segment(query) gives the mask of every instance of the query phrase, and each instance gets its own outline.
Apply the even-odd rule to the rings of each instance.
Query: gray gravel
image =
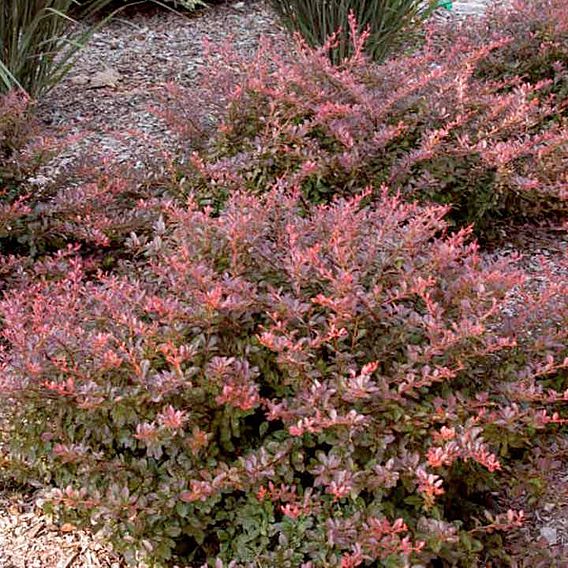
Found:
[[[57,160],[58,165],[70,162],[82,151],[101,156],[111,156],[115,161],[126,163],[134,167],[141,166],[145,157],[160,152],[170,137],[165,125],[149,108],[157,103],[157,94],[170,81],[185,87],[196,87],[205,63],[203,45],[205,40],[216,46],[229,41],[237,51],[245,53],[254,51],[261,35],[270,36],[276,41],[290,41],[279,25],[273,12],[264,1],[248,1],[210,8],[189,16],[158,9],[127,13],[112,20],[95,34],[70,73],[39,105],[40,118],[56,133],[63,127],[67,135],[80,136]]]

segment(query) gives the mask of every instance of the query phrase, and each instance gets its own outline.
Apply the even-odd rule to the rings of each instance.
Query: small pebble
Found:
[[[540,530],[540,535],[551,545],[555,545],[557,542],[557,529],[550,527],[542,527]]]

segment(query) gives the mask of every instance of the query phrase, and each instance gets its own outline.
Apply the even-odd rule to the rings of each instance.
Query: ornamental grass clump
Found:
[[[438,0],[318,0],[272,0],[273,5],[279,13],[287,27],[300,33],[312,47],[326,46],[330,60],[338,65],[353,53],[353,34],[365,32],[369,35],[364,49],[372,59],[378,61],[382,60],[408,39],[409,34],[415,32],[425,20],[429,18],[438,5]],[[356,22],[356,26],[350,25],[350,15]]]
[[[210,81],[221,87],[216,91],[223,120],[207,151],[184,157],[189,167],[182,172],[190,191],[197,189],[204,203],[222,206],[224,198],[243,187],[256,194],[276,185],[299,186],[308,202],[326,202],[336,195],[354,195],[369,184],[379,187],[384,183],[409,199],[451,205],[450,220],[459,227],[473,224],[478,235],[485,238],[498,236],[500,227],[523,222],[557,222],[568,214],[568,119],[565,92],[568,79],[566,30],[568,19],[563,0],[549,0],[548,9],[535,13],[533,0],[516,5],[520,14],[504,11],[479,22],[468,22],[456,31],[441,23],[433,27],[420,51],[373,67],[364,53],[365,35],[353,34],[353,54],[339,66],[330,65],[325,48],[315,50],[300,42],[295,53],[275,54],[267,43],[251,61],[227,52]],[[173,91],[167,115],[170,125],[182,132],[182,143],[194,122],[186,119],[188,108],[196,107],[181,90]],[[525,39],[528,26],[540,30],[531,42]],[[523,16],[537,20],[523,26]]]
[[[111,273],[94,272],[70,250],[36,263],[0,303],[3,322],[0,382],[4,420],[2,467],[11,477],[52,489],[44,495],[44,507],[75,524],[84,524],[106,535],[132,566],[144,561],[166,566],[173,556],[191,565],[272,566],[404,566],[441,562],[468,567],[505,555],[502,536],[522,523],[523,512],[502,510],[492,504],[491,495],[500,488],[501,472],[515,465],[545,430],[550,438],[565,420],[568,314],[566,282],[555,281],[535,297],[525,290],[523,276],[506,261],[487,265],[466,230],[448,235],[444,207],[407,204],[385,192],[369,205],[370,193],[320,206],[307,206],[300,194],[273,190],[260,197],[245,193],[233,194],[217,217],[191,201],[184,207],[165,201],[151,236],[130,235],[130,257]],[[520,298],[524,309],[517,317],[512,300]]]
[[[75,0],[3,0],[0,10],[0,94],[16,88],[22,89],[35,98],[40,96],[55,86],[69,70],[75,57],[91,34],[93,30],[70,32],[70,25],[73,21],[70,16],[71,11],[82,3]],[[90,0],[85,7],[85,13],[92,14],[109,4],[111,0]]]

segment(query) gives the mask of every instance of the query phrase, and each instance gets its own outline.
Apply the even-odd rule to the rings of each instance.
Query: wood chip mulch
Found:
[[[44,514],[37,504],[37,495],[18,492],[7,492],[0,495],[0,568],[123,568],[124,565],[119,557],[112,552],[106,544],[99,541],[93,535],[70,524],[56,525],[51,518]]]

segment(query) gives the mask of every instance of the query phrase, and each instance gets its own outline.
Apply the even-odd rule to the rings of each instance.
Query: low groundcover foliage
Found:
[[[506,263],[485,265],[466,232],[446,234],[445,207],[409,205],[383,192],[376,205],[364,205],[369,194],[306,210],[301,196],[272,191],[263,197],[235,194],[217,218],[190,202],[185,208],[166,201],[150,239],[132,235],[128,243],[133,257],[112,275],[91,272],[71,250],[39,263],[2,302],[2,390],[12,427],[3,440],[10,448],[4,459],[14,476],[56,488],[46,495],[46,507],[102,530],[134,566],[145,560],[163,564],[175,553],[196,566],[233,561],[233,566],[404,566],[442,559],[460,566],[473,566],[487,540],[484,533],[515,528],[523,514],[511,511],[481,521],[486,495],[499,486],[501,470],[508,468],[510,447],[519,452],[542,429],[563,421],[554,408],[565,396],[550,387],[566,381],[568,313],[566,283],[553,283],[535,299],[524,292],[523,276]],[[524,305],[521,315],[501,316],[513,289]]]

